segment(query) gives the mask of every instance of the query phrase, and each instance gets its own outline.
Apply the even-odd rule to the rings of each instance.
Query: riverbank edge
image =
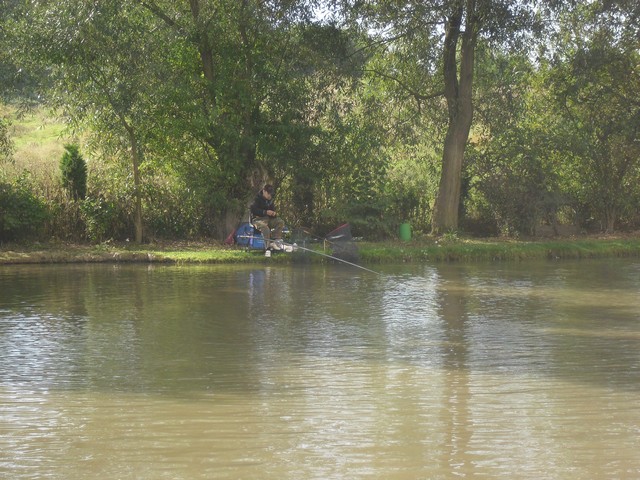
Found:
[[[359,242],[359,264],[401,263],[518,261],[544,259],[550,260],[619,257],[640,257],[640,234],[622,237],[616,236],[545,240],[467,239],[458,238],[422,239],[409,242],[392,241],[382,242]],[[224,245],[213,242],[172,242],[141,245],[106,243],[95,245],[87,245],[56,242],[26,244],[6,244],[0,247],[0,265],[27,264],[102,263],[158,263],[181,264],[278,263],[290,263],[298,261],[313,263],[332,262],[323,256],[306,253],[278,254],[266,259],[260,251],[247,251],[238,247]]]

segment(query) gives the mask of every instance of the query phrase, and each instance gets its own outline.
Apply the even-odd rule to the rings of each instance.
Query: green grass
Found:
[[[44,109],[37,109],[20,115],[15,107],[0,106],[0,114],[9,118],[11,122],[10,133],[15,149],[13,156],[13,162],[1,165],[5,172],[9,177],[18,175],[25,170],[42,183],[47,184],[57,177],[60,159],[64,151],[64,144],[71,142],[70,138],[64,135],[65,125]]]
[[[56,123],[47,118],[41,113],[36,112],[21,119],[19,125],[14,118],[13,122],[14,126],[12,128],[13,139],[15,146],[18,150],[25,149],[35,145],[52,145],[57,146],[64,143],[64,125],[60,123]]]
[[[460,261],[466,262],[475,261],[519,261],[531,259],[569,259],[634,256],[640,256],[640,238],[622,238],[608,239],[588,239],[541,241],[524,241],[463,239],[449,242],[415,243],[401,244],[396,242],[379,244],[363,244],[360,250],[362,260],[369,263],[425,262]]]
[[[458,239],[451,241],[382,242],[378,243],[366,242],[359,243],[360,264],[404,263],[471,262],[520,261],[538,259],[571,259],[621,257],[640,257],[640,236],[619,238],[590,238],[570,240],[536,241],[517,241],[485,239]],[[278,254],[267,260],[260,251],[252,251],[210,243],[195,243],[139,245],[126,244],[118,245],[110,243],[91,246],[59,243],[50,244],[8,245],[0,246],[0,264],[21,263],[111,262],[147,262],[197,264],[232,263],[268,263],[284,264],[301,260],[302,255]],[[306,256],[304,261],[318,263],[329,261],[319,255]]]

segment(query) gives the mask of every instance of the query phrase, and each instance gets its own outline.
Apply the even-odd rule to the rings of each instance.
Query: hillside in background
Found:
[[[15,149],[11,161],[2,163],[1,168],[7,179],[12,179],[27,171],[36,182],[45,186],[50,184],[58,177],[59,163],[64,150],[64,144],[71,142],[72,138],[65,134],[65,124],[43,108],[26,112],[21,112],[15,107],[3,105],[0,109],[0,114],[11,121],[9,132]]]

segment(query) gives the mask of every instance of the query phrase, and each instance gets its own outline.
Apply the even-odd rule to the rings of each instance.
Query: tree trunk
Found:
[[[445,95],[447,103],[449,122],[444,145],[441,176],[432,219],[432,233],[439,234],[457,229],[461,187],[461,178],[465,147],[467,143],[473,115],[472,89],[475,48],[477,37],[477,19],[475,15],[475,0],[467,0],[463,5],[462,1],[449,19],[446,32],[444,50],[444,69]],[[458,64],[457,60],[458,42],[461,35],[462,18],[466,17],[466,25],[462,34],[462,44],[460,50],[460,71],[458,79]]]
[[[614,205],[605,206],[604,212],[605,226],[605,233],[610,234],[614,233],[615,229],[616,209]]]
[[[432,233],[439,234],[457,230],[461,185],[461,176],[465,145],[468,137],[468,130],[462,126],[450,123],[444,146],[441,176],[432,219]]]
[[[139,171],[140,157],[134,130],[129,127],[128,129],[130,143],[134,182],[134,215],[135,237],[135,243],[142,243],[143,237],[142,207],[141,194],[141,183]]]

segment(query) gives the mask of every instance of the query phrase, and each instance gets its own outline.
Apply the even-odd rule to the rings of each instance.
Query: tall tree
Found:
[[[637,24],[630,22],[637,5],[605,1],[585,4],[563,16],[559,22],[557,47],[551,52],[551,68],[548,75],[549,87],[554,93],[560,114],[572,128],[572,134],[566,138],[567,159],[572,159],[574,176],[579,179],[574,194],[582,205],[588,208],[606,232],[613,232],[622,215],[635,212],[638,198],[637,186],[640,179],[640,58],[638,50]]]
[[[171,28],[186,51],[193,50],[197,56],[197,65],[182,64],[174,66],[186,75],[198,74],[192,85],[193,97],[181,99],[189,113],[188,119],[183,112],[177,113],[189,124],[191,135],[197,137],[205,154],[204,161],[215,166],[215,180],[209,183],[214,187],[209,193],[220,230],[224,224],[233,223],[244,213],[245,201],[259,184],[272,177],[277,159],[274,155],[283,151],[272,144],[276,130],[280,133],[297,120],[297,104],[289,94],[301,73],[296,67],[298,55],[296,48],[297,26],[308,18],[310,2],[305,0],[266,2],[254,0],[193,0],[178,3],[167,0],[145,0],[140,4],[155,16],[158,22]]]
[[[435,234],[457,229],[461,187],[461,178],[465,149],[473,119],[473,80],[476,48],[481,38],[501,46],[521,40],[535,25],[534,5],[543,2],[514,0],[436,0],[399,2],[392,0],[381,0],[375,4],[347,1],[356,21],[361,22],[363,18],[376,42],[372,45],[385,45],[392,55],[403,57],[402,64],[404,68],[390,70],[383,74],[395,81],[398,88],[405,91],[408,98],[413,99],[423,115],[428,114],[424,107],[425,103],[438,97],[446,99],[446,130],[442,150],[442,166],[438,192],[432,216],[432,229]]]
[[[56,1],[40,0],[30,4],[22,22],[16,25],[14,40],[20,40],[22,60],[35,62],[40,68],[47,68],[53,83],[53,91],[48,97],[53,106],[60,108],[76,128],[88,128],[100,151],[118,158],[127,158],[130,165],[133,182],[132,195],[135,240],[140,243],[143,239],[142,190],[143,184],[140,169],[144,155],[148,123],[146,118],[153,117],[153,94],[160,80],[160,71],[153,66],[161,45],[148,35],[148,20],[132,1],[126,0],[106,0],[98,3],[91,1]]]
[[[439,187],[434,207],[432,222],[432,232],[437,233],[457,229],[461,186],[461,176],[464,153],[473,117],[473,105],[472,92],[476,45],[482,24],[481,7],[477,4],[482,0],[467,0],[453,5],[446,22],[444,43],[442,52],[444,89],[448,112],[448,127],[443,149],[442,169]]]
[[[89,123],[102,148],[110,147],[121,153],[124,140],[131,163],[136,195],[136,224],[140,226],[144,168],[161,167],[173,175],[177,174],[192,193],[204,203],[201,230],[223,236],[243,213],[246,201],[259,184],[269,179],[278,183],[305,159],[312,159],[317,149],[318,130],[324,129],[315,110],[322,95],[313,90],[320,83],[326,91],[341,92],[341,84],[319,80],[345,57],[327,50],[333,45],[344,47],[343,31],[329,28],[312,29],[310,17],[314,0],[264,2],[256,0],[190,0],[184,3],[165,0],[107,0],[103,2],[38,0],[25,5],[21,45],[51,71],[56,83],[57,100],[75,120]],[[336,77],[345,74],[337,67]]]

